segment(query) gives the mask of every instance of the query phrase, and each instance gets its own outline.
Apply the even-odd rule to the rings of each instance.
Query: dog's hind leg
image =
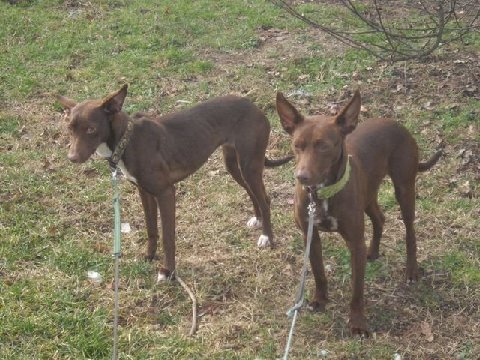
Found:
[[[415,229],[414,230],[415,210],[415,182],[413,178],[413,181],[402,183],[394,182],[395,194],[400,206],[402,217],[406,231],[406,250],[407,254],[406,271],[406,279],[409,281],[415,281],[419,278],[416,251],[417,251]]]
[[[400,206],[402,217],[406,232],[406,251],[407,255],[406,268],[406,277],[407,281],[417,281],[419,276],[416,253],[417,251],[415,229],[414,230],[415,210],[415,181],[418,163],[418,155],[409,153],[409,149],[403,150],[403,156],[392,160],[389,173],[394,186],[396,198]]]
[[[414,139],[410,137],[410,142],[405,141],[403,147],[394,153],[390,161],[389,166],[389,174],[392,180],[394,186],[396,198],[400,206],[402,217],[406,231],[406,251],[407,255],[406,268],[406,277],[407,281],[414,281],[418,280],[419,275],[416,252],[417,252],[416,238],[414,226],[415,214],[415,181],[418,169],[418,149]]]
[[[245,182],[250,189],[252,196],[252,200],[257,202],[258,207],[260,211],[262,222],[262,226],[263,230],[257,244],[259,247],[274,246],[270,214],[270,200],[266,192],[263,182],[263,168],[264,158],[255,157],[248,160],[244,158],[240,159],[240,168],[242,176]]]
[[[372,223],[373,230],[373,234],[367,254],[367,260],[376,260],[379,256],[379,248],[380,242],[382,235],[385,218],[378,204],[377,200],[377,196],[375,196],[375,200],[367,207],[365,211]]]
[[[162,281],[174,276],[175,266],[175,249],[176,251],[175,242],[175,188],[173,185],[163,190],[156,196],[159,207],[162,225],[162,239],[164,255],[164,267],[159,270],[157,281]]]
[[[154,196],[139,187],[138,189],[141,199],[142,204],[144,211],[145,221],[147,228],[148,241],[145,256],[145,260],[153,260],[156,256],[157,244],[159,235],[158,234],[158,224],[157,220],[158,216],[158,206],[157,201]]]
[[[227,170],[232,176],[236,182],[246,190],[252,202],[254,208],[255,216],[250,218],[247,223],[247,227],[260,227],[262,224],[262,215],[256,198],[252,192],[250,188],[245,182],[239,167],[237,159],[237,154],[234,148],[230,146],[224,145],[222,148],[223,152],[225,165]]]

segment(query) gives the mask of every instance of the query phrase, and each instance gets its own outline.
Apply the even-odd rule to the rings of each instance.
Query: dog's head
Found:
[[[277,93],[277,100],[276,104],[281,123],[285,131],[292,136],[292,144],[296,159],[295,176],[299,182],[306,186],[325,184],[332,171],[332,167],[336,165],[342,155],[345,137],[354,130],[357,124],[361,106],[361,98],[358,89],[348,104],[335,116],[316,115],[312,116],[304,116],[290,103],[286,100],[282,93]]]
[[[100,100],[88,100],[77,104],[74,100],[61,96],[57,97],[58,101],[66,111],[69,121],[70,145],[68,157],[72,162],[81,163],[87,161],[90,157],[102,143],[106,143],[111,132],[111,122],[114,115],[121,111],[127,92],[127,85],[124,85],[120,90]]]

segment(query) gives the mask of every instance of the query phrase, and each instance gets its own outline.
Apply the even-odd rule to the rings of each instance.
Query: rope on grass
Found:
[[[301,275],[300,284],[297,293],[296,300],[294,306],[287,311],[287,317],[293,317],[287,341],[285,348],[283,360],[288,360],[288,356],[290,351],[291,345],[293,338],[293,334],[299,310],[300,310],[303,304],[304,300],[304,294],[306,277],[308,269],[308,262],[310,255],[310,251],[313,234],[314,220],[316,209],[316,205],[313,196],[312,192],[309,192],[309,196],[310,202],[308,206],[308,214],[309,216],[307,232],[307,240],[304,255],[304,262]]]
[[[177,275],[175,277],[180,284],[188,294],[190,297],[192,301],[192,325],[189,334],[189,336],[193,336],[196,332],[197,328],[197,301],[195,296],[191,290],[181,278]]]

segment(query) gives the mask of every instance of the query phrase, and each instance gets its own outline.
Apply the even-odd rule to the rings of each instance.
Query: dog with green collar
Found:
[[[352,334],[365,336],[369,334],[364,307],[364,277],[367,258],[372,261],[379,257],[379,246],[385,218],[377,202],[377,194],[383,178],[388,174],[392,180],[406,230],[406,246],[407,250],[406,277],[407,281],[416,281],[419,276],[416,254],[416,239],[414,227],[415,209],[415,180],[418,172],[426,171],[436,163],[442,152],[438,152],[425,163],[419,162],[418,148],[414,139],[405,127],[390,119],[370,119],[358,124],[361,105],[360,93],[357,91],[341,111],[335,116],[316,115],[304,117],[281,93],[277,93],[277,110],[284,130],[291,135],[296,162],[295,171],[296,184],[295,199],[295,219],[306,240],[308,225],[308,205],[311,197],[315,199],[317,212],[311,243],[310,261],[315,281],[314,297],[310,304],[313,309],[324,310],[328,300],[327,281],[322,256],[322,246],[318,231],[337,232],[344,238],[351,254],[352,294],[349,323]],[[364,235],[364,213],[370,217],[373,227],[373,237],[367,250]]]
[[[311,199],[317,203],[317,213],[315,219],[316,226],[323,231],[336,231],[338,228],[338,223],[335,217],[329,215],[328,210],[328,200],[334,196],[343,189],[350,179],[350,160],[351,156],[348,156],[346,166],[340,179],[336,182],[330,185],[326,186],[322,184],[314,186],[310,186],[306,187],[307,192],[311,194]]]

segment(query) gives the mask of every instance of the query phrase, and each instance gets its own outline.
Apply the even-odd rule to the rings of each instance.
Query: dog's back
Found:
[[[405,127],[394,120],[378,118],[369,119],[359,124],[353,132],[347,136],[346,141],[347,152],[353,155],[361,169],[366,175],[367,182],[369,187],[377,188],[384,176],[388,174],[391,176],[391,170],[400,168],[409,172],[410,177],[415,177],[418,166],[418,147],[415,140]]]

